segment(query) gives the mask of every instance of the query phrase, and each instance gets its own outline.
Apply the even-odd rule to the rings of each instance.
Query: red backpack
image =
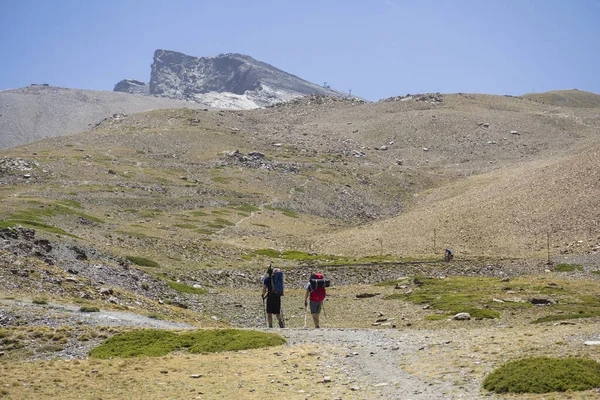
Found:
[[[326,292],[325,287],[330,287],[330,280],[324,279],[322,274],[318,273],[312,273],[310,280],[310,300],[314,302],[323,302],[326,296]]]

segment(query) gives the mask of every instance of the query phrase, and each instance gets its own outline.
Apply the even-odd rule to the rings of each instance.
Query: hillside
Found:
[[[439,96],[440,102],[423,101],[415,97],[371,103],[324,97],[306,97],[283,105],[251,111],[164,110],[108,119],[92,131],[40,142],[6,152],[4,157],[21,158],[36,166],[25,180],[16,173],[4,174],[5,216],[25,206],[19,198],[26,193],[31,204],[41,201],[49,206],[65,199],[81,204],[81,211],[105,221],[91,229],[59,215],[44,221],[111,251],[124,246],[131,252],[176,257],[185,269],[200,264],[227,263],[260,249],[316,251],[338,255],[434,255],[447,245],[466,255],[511,256],[540,256],[550,224],[559,251],[587,252],[589,247],[571,248],[579,239],[594,246],[598,216],[596,176],[598,123],[592,110],[548,108],[545,104],[509,97],[458,94]],[[440,238],[434,250],[432,243],[433,229]],[[184,251],[181,242],[195,243]]]
[[[19,89],[0,91],[0,148],[8,148],[17,146],[46,138],[71,134],[89,130],[103,120],[116,114],[130,114],[154,109],[177,108],[200,108],[199,104],[168,99],[130,95],[125,93],[72,89],[38,85]]]
[[[534,93],[526,94],[520,97],[541,102],[546,104],[564,107],[600,108],[600,95],[589,92],[577,90],[558,90],[556,91],[552,91],[541,93]]]
[[[374,103],[336,97],[308,96],[257,110],[224,110],[197,108],[162,109],[108,117],[86,131],[46,139],[0,151],[0,375],[5,377],[0,397],[54,399],[145,397],[262,398],[265,394],[293,398],[411,398],[423,400],[452,398],[532,400],[541,396],[490,393],[481,388],[483,379],[507,361],[540,356],[597,359],[600,280],[600,119],[594,107],[563,107],[517,97],[465,94],[399,96]],[[122,335],[150,338],[150,347],[163,347],[172,335],[202,334],[220,328],[233,328],[233,334],[264,334],[266,316],[261,291],[262,278],[269,264],[283,269],[286,289],[281,305],[286,327],[269,329],[284,345],[193,355],[189,344],[170,348],[166,355],[136,357],[130,350],[144,347],[146,340],[132,341],[107,359],[93,358],[89,351]],[[313,329],[304,301],[306,281],[314,270],[331,279],[319,329]],[[455,260],[444,263],[441,258],[445,247],[453,248]],[[595,397],[595,388],[572,395]],[[550,394],[545,399],[563,399],[563,393]]]

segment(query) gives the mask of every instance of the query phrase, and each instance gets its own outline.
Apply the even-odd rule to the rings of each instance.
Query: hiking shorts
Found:
[[[322,302],[320,302],[310,301],[310,308],[311,314],[318,314],[321,312],[322,306]]]
[[[267,313],[276,314],[280,314],[281,310],[281,296],[270,294],[267,296],[266,303],[266,311]]]

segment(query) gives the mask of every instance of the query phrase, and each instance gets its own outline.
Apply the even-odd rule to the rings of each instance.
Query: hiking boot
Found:
[[[280,328],[284,328],[284,321],[282,320],[280,320],[278,321],[279,325]]]

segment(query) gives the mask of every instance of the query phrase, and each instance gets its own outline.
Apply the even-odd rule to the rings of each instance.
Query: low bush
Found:
[[[206,294],[207,292],[206,290],[201,288],[197,288],[184,284],[173,281],[168,281],[168,286],[173,289],[177,291],[182,293],[195,294]]]
[[[535,357],[509,362],[489,374],[483,381],[483,387],[487,390],[497,393],[543,393],[587,390],[600,387],[600,363],[593,360],[576,358],[559,358]]]
[[[90,357],[105,359],[113,357],[163,356],[175,351],[187,349],[191,353],[207,353],[249,349],[276,346],[284,344],[286,339],[276,334],[246,330],[226,329],[210,330],[203,330],[180,332],[150,329],[144,330],[137,330],[113,336],[100,345],[89,352]]]
[[[578,264],[558,264],[554,267],[555,271],[562,272],[582,271],[584,270],[582,266]]]

